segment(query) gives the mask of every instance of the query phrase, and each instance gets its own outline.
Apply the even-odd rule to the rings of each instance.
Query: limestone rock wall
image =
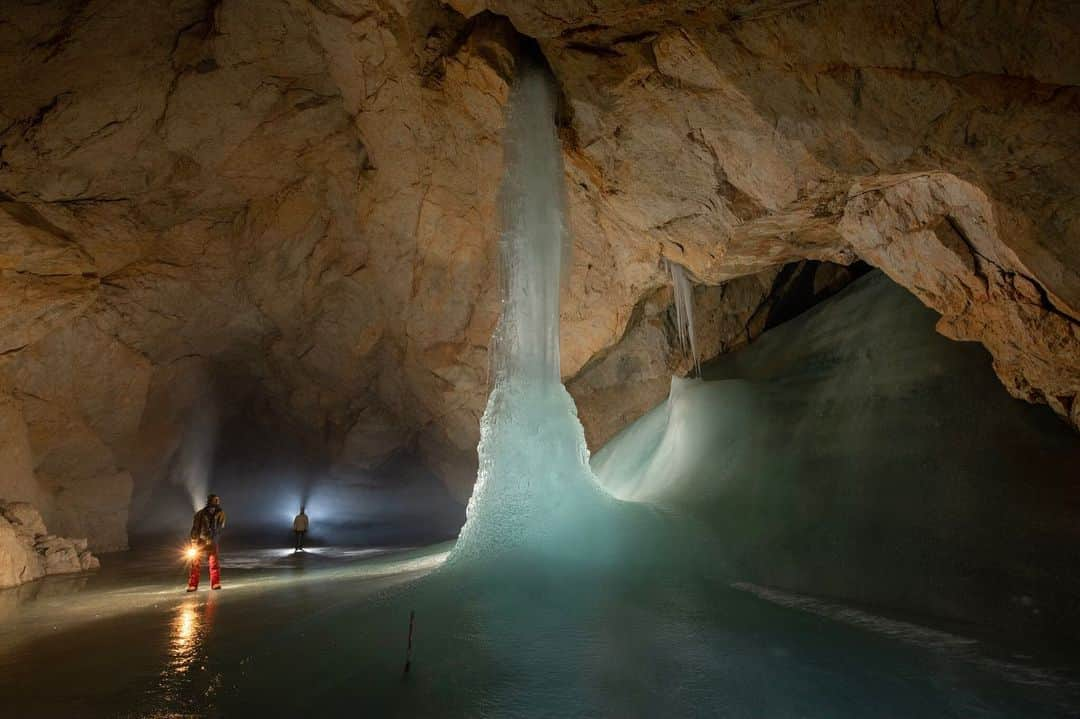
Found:
[[[990,350],[1003,383],[1017,398],[1046,403],[1076,427],[1080,385],[1080,207],[1075,190],[1080,144],[1080,70],[1070,50],[1080,38],[1077,7],[1064,3],[1036,7],[953,2],[879,3],[841,2],[707,2],[633,3],[611,0],[587,4],[555,0],[460,3],[465,13],[487,8],[506,13],[520,30],[539,39],[567,95],[571,154],[594,178],[599,211],[628,227],[627,236],[647,238],[710,284],[803,256],[845,262],[856,255],[877,266],[944,316],[940,329],[948,336],[982,342]]]
[[[0,590],[35,580],[47,575],[72,573],[97,569],[100,561],[87,550],[87,539],[69,539],[49,534],[39,512],[29,502],[0,502]]]
[[[122,548],[132,484],[163,480],[177,467],[205,415],[196,408],[258,393],[276,421],[301,428],[347,465],[366,466],[427,434],[434,451],[466,448],[482,407],[488,338],[496,316],[492,277],[495,190],[502,160],[498,136],[512,63],[504,24],[472,22],[432,1],[411,7],[301,2],[121,2],[100,13],[95,3],[9,4],[1,11],[0,129],[0,336],[3,420],[19,431],[4,436],[17,467],[0,477],[3,494],[37,501],[52,525],[90,536],[95,548]],[[363,435],[378,428],[378,443]]]
[[[502,118],[522,34],[535,38],[558,79],[574,257],[562,307],[563,367],[595,443],[660,399],[663,374],[687,369],[666,332],[663,257],[685,264],[696,279],[710,354],[752,338],[779,298],[782,266],[804,260],[873,263],[942,314],[941,332],[987,345],[1007,390],[1080,423],[1080,285],[1075,182],[1080,143],[1076,17],[1069,5],[980,7],[976,4],[748,1],[393,0],[64,0],[7,3],[0,10],[0,427],[0,495],[34,501],[55,531],[88,536],[94,548],[124,547],[128,506],[140,511],[153,483],[177,479],[209,430],[241,404],[308,443],[342,471],[362,471],[398,451],[416,452],[463,498],[470,490],[487,383],[487,344],[498,315],[495,257]]]

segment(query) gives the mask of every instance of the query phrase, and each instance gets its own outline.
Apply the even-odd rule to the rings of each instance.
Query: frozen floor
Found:
[[[183,593],[183,570],[172,552],[107,557],[103,573],[87,578],[48,581],[0,594],[0,706],[4,717],[243,717],[312,716],[507,717],[1058,717],[1078,715],[1076,676],[1033,659],[995,651],[983,643],[755,587],[735,590],[716,580],[653,576],[643,573],[504,564],[469,574],[452,567],[439,570],[447,545],[422,550],[376,554],[329,548],[295,558],[281,549],[225,553],[225,590]],[[409,609],[417,615],[412,671],[402,676]]]

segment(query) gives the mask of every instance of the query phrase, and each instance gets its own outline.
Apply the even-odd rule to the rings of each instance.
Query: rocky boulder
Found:
[[[0,502],[0,589],[19,585],[48,575],[65,574],[98,569],[100,565],[99,560],[88,551],[87,539],[71,539],[48,534],[40,513],[27,502]]]
[[[87,551],[87,541],[83,539],[71,539],[46,535],[37,539],[34,546],[35,551],[43,558],[46,574],[64,574],[100,568],[99,560]]]
[[[0,588],[12,587],[44,576],[44,566],[32,543],[24,542],[17,533],[12,525],[4,518],[0,516]]]
[[[22,541],[32,541],[38,536],[46,534],[46,526],[40,514],[29,502],[9,502],[0,504],[0,513],[10,524]]]

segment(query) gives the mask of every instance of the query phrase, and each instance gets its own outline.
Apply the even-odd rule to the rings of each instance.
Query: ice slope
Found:
[[[1080,465],[1080,440],[1046,411],[1011,398],[994,378],[988,356],[979,345],[952,342],[934,332],[936,315],[881,273],[870,273],[838,296],[766,334],[748,348],[705,367],[705,381],[674,379],[669,399],[615,437],[591,460],[598,479],[615,496],[654,503],[710,526],[738,578],[801,591],[965,621],[984,621],[1022,633],[1077,631],[1080,582],[1068,554],[1080,538],[1075,468]]]

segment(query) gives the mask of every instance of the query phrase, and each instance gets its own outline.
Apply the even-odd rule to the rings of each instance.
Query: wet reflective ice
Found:
[[[7,609],[0,635],[0,695],[7,717],[280,716],[287,714],[482,717],[600,716],[863,717],[1056,717],[1075,715],[1076,674],[1054,657],[1022,657],[991,642],[863,614],[864,621],[852,623],[818,605],[783,604],[683,573],[654,576],[577,567],[565,570],[506,563],[497,580],[441,567],[447,546],[364,557],[347,550],[330,550],[320,562],[292,561],[274,552],[236,552],[223,591],[184,595],[182,571],[163,569],[151,555],[109,562],[101,574],[73,582],[42,582],[36,598],[3,596]],[[412,668],[407,678],[402,675],[409,609],[417,616]],[[941,633],[960,643],[924,641]]]

